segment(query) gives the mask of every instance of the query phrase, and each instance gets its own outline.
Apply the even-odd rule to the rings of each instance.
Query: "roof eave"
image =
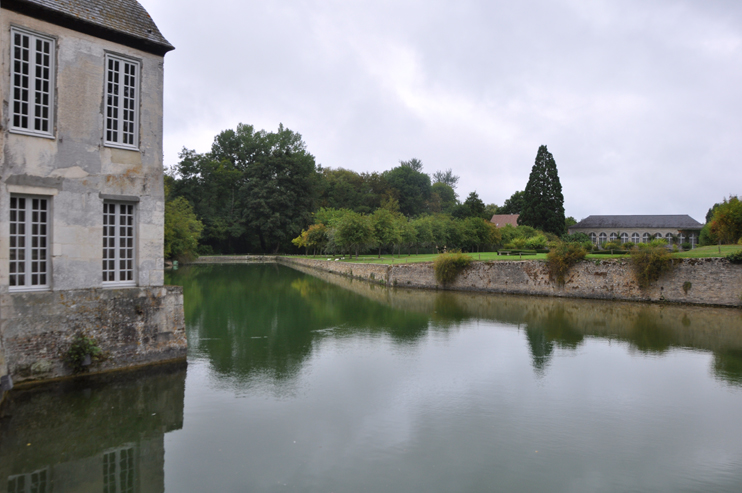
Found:
[[[175,49],[171,44],[154,41],[118,31],[66,14],[35,4],[21,0],[2,0],[0,8],[12,11],[86,34],[160,56],[164,56],[166,53]]]

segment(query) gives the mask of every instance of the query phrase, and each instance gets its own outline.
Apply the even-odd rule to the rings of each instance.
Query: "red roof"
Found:
[[[511,226],[517,227],[518,225],[517,221],[520,214],[506,214],[502,215],[493,215],[490,221],[498,227],[503,227],[508,224],[513,225]]]

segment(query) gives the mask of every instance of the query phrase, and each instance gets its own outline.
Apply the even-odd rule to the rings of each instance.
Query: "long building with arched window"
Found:
[[[687,215],[591,215],[567,229],[569,233],[585,233],[590,237],[594,244],[601,245],[609,241],[616,241],[638,243],[647,243],[656,238],[662,238],[667,239],[669,244],[679,244],[688,243],[693,247],[697,246],[700,232],[704,225]]]

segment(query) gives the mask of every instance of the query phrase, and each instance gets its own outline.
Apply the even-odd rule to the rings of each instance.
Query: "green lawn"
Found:
[[[742,250],[742,245],[723,245],[719,246],[709,246],[699,247],[695,249],[675,254],[676,257],[685,258],[721,257],[723,257],[729,254]]]
[[[350,256],[323,256],[309,257],[299,256],[305,258],[314,258],[318,260],[337,259],[342,262],[355,263],[382,264],[387,265],[405,263],[432,262],[439,255],[431,254],[409,255],[404,252],[401,256],[393,255],[382,255],[380,259],[377,255],[361,255],[358,259]],[[674,254],[679,258],[722,257],[742,249],[742,245],[723,245],[719,255],[719,246],[700,247],[690,251]],[[546,254],[526,255],[521,257],[517,255],[499,255],[495,252],[469,253],[473,260],[490,261],[546,260]],[[628,258],[630,255],[600,255],[588,254],[587,260],[603,260],[615,258]]]

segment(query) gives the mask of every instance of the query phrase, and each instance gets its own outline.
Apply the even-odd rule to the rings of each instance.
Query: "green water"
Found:
[[[459,492],[742,491],[742,310],[389,289],[327,275],[317,277],[277,265],[190,266],[168,274],[168,282],[184,286],[189,352],[188,364],[106,378],[91,378],[12,393],[0,417],[0,491],[233,492]]]

